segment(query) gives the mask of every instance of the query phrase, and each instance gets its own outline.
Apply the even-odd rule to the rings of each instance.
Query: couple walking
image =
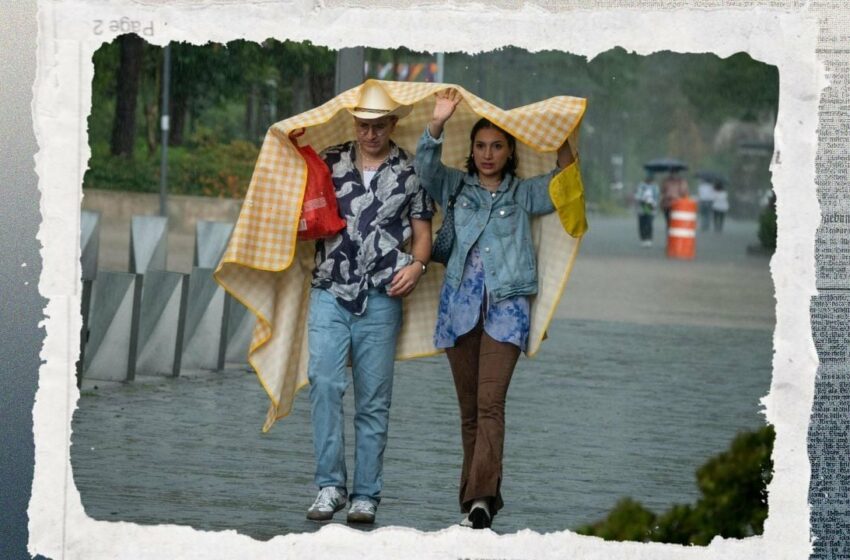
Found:
[[[365,90],[359,106],[352,110],[356,140],[326,149],[322,155],[331,170],[340,210],[348,226],[335,236],[317,243],[308,326],[310,395],[316,462],[315,484],[321,488],[306,517],[319,521],[331,519],[348,501],[344,453],[342,397],[347,385],[346,368],[350,351],[355,401],[355,469],[347,521],[373,523],[382,487],[382,461],[387,439],[396,339],[401,326],[402,298],[412,292],[430,261],[432,198],[444,209],[453,208],[455,237],[441,292],[434,345],[446,350],[460,406],[464,458],[460,486],[460,507],[468,515],[463,522],[478,528],[489,527],[492,517],[503,505],[500,492],[506,390],[521,350],[526,348],[529,325],[529,296],[537,291],[529,215],[554,212],[547,188],[556,171],[524,181],[516,177],[515,138],[484,118],[472,128],[465,172],[441,164],[443,128],[462,98],[454,89],[438,91],[432,118],[422,135],[413,159],[390,139],[394,128],[409,109],[392,101],[378,85]],[[573,162],[566,143],[558,156],[560,167]],[[410,254],[403,250],[410,236]]]
[[[530,217],[559,211],[549,193],[552,180],[575,161],[568,141],[564,139],[549,172],[523,180],[517,176],[518,157],[516,137],[481,117],[471,128],[465,169],[455,169],[441,163],[446,124],[464,98],[456,88],[441,89],[434,94],[433,111],[419,138],[414,158],[392,140],[399,121],[411,112],[411,106],[398,103],[379,85],[367,82],[360,90],[356,106],[347,108],[353,119],[354,139],[326,148],[320,155],[330,169],[340,213],[347,225],[336,235],[316,242],[312,265],[310,285],[306,354],[318,494],[306,518],[325,522],[348,505],[348,523],[373,523],[381,497],[383,460],[387,439],[394,362],[403,325],[412,320],[402,298],[416,299],[417,286],[425,281],[431,254],[431,221],[435,203],[453,218],[448,220],[455,233],[438,300],[432,346],[446,351],[459,403],[463,456],[459,493],[462,525],[486,529],[503,505],[501,493],[505,397],[520,352],[528,350],[531,315],[530,297],[539,291]],[[342,397],[349,384],[345,369],[351,364],[355,406],[355,463],[350,495],[344,450]]]

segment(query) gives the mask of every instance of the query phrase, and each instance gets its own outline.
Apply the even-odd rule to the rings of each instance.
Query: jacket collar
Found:
[[[504,192],[510,189],[514,181],[514,175],[507,173],[504,177],[496,192]],[[463,179],[464,183],[482,188],[485,188],[480,183],[477,172],[474,174],[466,173]]]

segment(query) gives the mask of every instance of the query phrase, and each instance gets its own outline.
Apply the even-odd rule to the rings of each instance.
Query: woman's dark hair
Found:
[[[509,173],[516,176],[516,170],[518,166],[518,157],[516,153],[516,139],[510,134],[485,118],[481,118],[476,122],[471,131],[470,136],[470,153],[466,162],[466,166],[468,174],[476,174],[478,170],[475,164],[473,154],[473,149],[476,135],[482,128],[491,128],[502,133],[506,137],[508,145],[511,150],[511,154],[502,170],[502,177]]]

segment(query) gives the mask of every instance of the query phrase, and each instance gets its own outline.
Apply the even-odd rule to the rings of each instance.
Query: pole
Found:
[[[445,60],[445,53],[441,52],[436,53],[437,71],[436,78],[436,82],[443,83],[445,78],[444,68]]]
[[[160,178],[159,215],[167,217],[167,195],[168,185],[167,181],[168,163],[169,117],[171,60],[170,44],[165,46],[164,50],[162,84],[161,125],[161,155]]]
[[[364,77],[365,55],[365,47],[341,48],[337,54],[335,82],[335,91],[337,95],[342,92],[359,85],[363,82]]]

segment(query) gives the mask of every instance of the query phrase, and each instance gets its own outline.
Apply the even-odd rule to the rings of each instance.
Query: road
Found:
[[[590,230],[546,342],[535,359],[521,359],[508,396],[503,491],[506,505],[493,528],[501,534],[527,528],[540,532],[560,531],[599,519],[622,497],[631,496],[658,513],[673,504],[696,501],[695,470],[710,456],[724,450],[738,431],[762,426],[759,399],[769,392],[774,315],[773,289],[767,257],[747,255],[745,246],[755,242],[755,223],[730,221],[724,234],[703,234],[698,237],[698,258],[692,262],[667,261],[660,242],[653,248],[639,247],[633,217],[605,218],[591,215]],[[260,431],[268,401],[253,373],[236,370],[174,379],[140,378],[134,384],[85,388],[73,420],[72,459],[74,478],[87,513],[96,519],[179,524],[212,530],[233,529],[260,539],[291,532],[313,531],[321,527],[303,518],[314,496],[309,408],[305,392],[298,396],[293,413],[264,435]],[[456,491],[461,458],[457,404],[444,356],[398,363],[384,478],[385,488],[376,526],[398,525],[436,531],[459,521]],[[350,390],[346,396],[350,474],[353,467]],[[179,251],[169,256],[179,263]]]

